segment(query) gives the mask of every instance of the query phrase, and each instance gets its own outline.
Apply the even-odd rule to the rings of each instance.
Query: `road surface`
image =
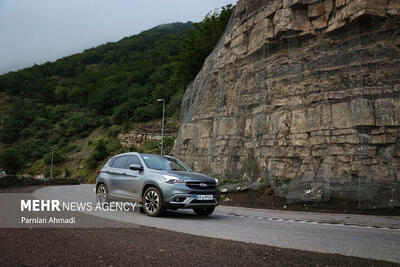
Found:
[[[142,225],[203,236],[234,240],[279,247],[327,253],[336,253],[344,255],[390,261],[400,263],[400,217],[339,214],[331,214],[253,209],[247,208],[219,206],[211,217],[198,217],[190,210],[180,210],[168,213],[167,217],[157,218],[149,217],[139,212],[138,207],[133,211],[105,212],[97,213],[85,211],[85,213],[110,219],[135,227]],[[40,188],[32,193],[36,199],[57,199],[64,202],[72,201],[79,202],[95,202],[94,185],[80,185],[76,186],[52,186]]]

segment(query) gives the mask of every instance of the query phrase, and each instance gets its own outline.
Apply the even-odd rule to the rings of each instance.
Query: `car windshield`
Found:
[[[142,157],[147,167],[151,169],[160,170],[185,171],[192,171],[188,167],[181,162],[173,158],[156,155],[144,155]]]

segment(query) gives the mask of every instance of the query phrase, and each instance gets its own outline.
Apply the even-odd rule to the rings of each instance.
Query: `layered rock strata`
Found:
[[[129,133],[119,134],[117,138],[122,146],[128,148],[132,147],[139,148],[144,148],[147,142],[160,142],[162,138],[161,134],[142,132],[130,131]],[[170,134],[165,134],[164,137],[176,137],[176,135]]]
[[[240,0],[223,37],[211,55],[207,58],[201,71],[185,93],[181,111],[181,125],[175,149],[175,155],[199,171],[236,177],[264,176],[274,180],[320,181],[342,183],[355,181],[376,182],[400,182],[400,0]]]

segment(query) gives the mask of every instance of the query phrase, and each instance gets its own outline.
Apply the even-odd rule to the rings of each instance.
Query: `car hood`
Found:
[[[194,181],[211,182],[215,182],[214,178],[204,174],[194,172],[180,171],[163,170],[161,171],[154,171],[160,174],[171,175],[183,178],[186,181]]]

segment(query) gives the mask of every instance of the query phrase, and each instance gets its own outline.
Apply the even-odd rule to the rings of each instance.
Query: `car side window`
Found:
[[[137,156],[131,155],[127,157],[129,158],[128,159],[125,167],[127,169],[129,169],[129,166],[133,164],[137,165],[142,166],[142,164]]]
[[[116,158],[112,158],[109,162],[108,165],[109,167],[113,167],[114,162]]]
[[[125,168],[126,163],[127,159],[127,157],[125,156],[121,156],[123,157],[119,157],[114,160],[112,167],[115,168],[121,168],[121,169]]]
[[[188,171],[185,169],[180,165],[176,162],[171,160],[170,163],[171,170],[176,171]]]

